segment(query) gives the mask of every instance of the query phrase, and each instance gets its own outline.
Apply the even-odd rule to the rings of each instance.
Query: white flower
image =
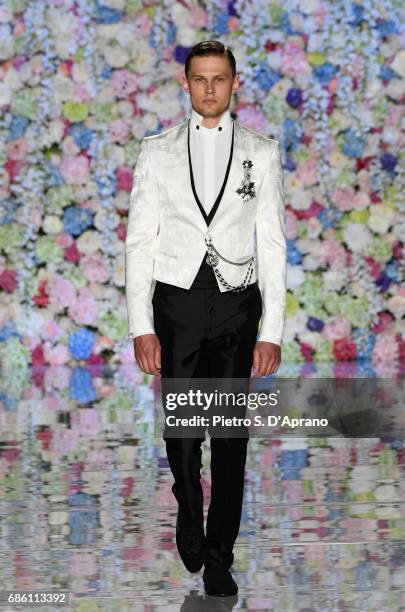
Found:
[[[42,228],[45,233],[55,235],[63,232],[63,223],[59,216],[53,215],[47,215],[44,219],[42,224]]]
[[[5,61],[13,57],[15,53],[14,43],[14,39],[10,24],[0,25],[0,38],[1,42],[0,47],[0,61]]]
[[[118,287],[125,287],[125,257],[123,251],[115,260],[115,266],[113,272],[113,284]]]
[[[370,215],[367,222],[368,227],[374,232],[378,234],[386,234],[389,228],[392,224],[395,216],[395,210],[390,207],[383,204],[374,204],[370,209],[371,214]]]
[[[1,82],[0,83],[0,107],[5,105],[9,105],[11,103],[12,97],[12,92],[10,88],[7,83]]]
[[[85,63],[86,62],[76,62],[73,64],[72,71],[72,77],[74,81],[80,83],[84,83],[88,82],[90,77],[88,67]]]
[[[405,80],[393,78],[387,85],[386,90],[387,95],[393,98],[399,102],[405,93]]]
[[[371,240],[372,236],[371,232],[368,230],[366,226],[360,223],[353,223],[343,228],[343,235],[344,239],[350,250],[355,252],[359,252],[363,251],[369,241]]]
[[[286,283],[287,289],[293,291],[302,284],[305,280],[305,275],[303,270],[301,266],[296,265],[292,265],[287,262],[287,268]]]
[[[116,68],[124,68],[129,61],[129,56],[126,50],[115,44],[111,44],[104,47],[104,56],[107,62],[111,67]]]
[[[111,8],[115,10],[123,10],[125,7],[125,0],[103,0],[102,4]]]
[[[103,237],[98,231],[88,230],[81,234],[78,238],[76,242],[78,248],[80,252],[87,255],[95,253],[98,250],[102,250],[103,242]]]
[[[324,272],[322,277],[323,277],[324,284],[326,289],[332,291],[338,291],[345,286],[347,280],[346,275],[342,270],[330,269]]]
[[[391,62],[391,67],[397,74],[403,78],[405,78],[405,49],[401,49],[396,55],[392,63]]]

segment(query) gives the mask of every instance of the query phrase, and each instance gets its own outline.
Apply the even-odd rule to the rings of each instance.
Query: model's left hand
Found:
[[[253,353],[253,377],[260,377],[269,375],[276,372],[281,362],[281,350],[280,346],[274,343],[265,341],[257,341]]]

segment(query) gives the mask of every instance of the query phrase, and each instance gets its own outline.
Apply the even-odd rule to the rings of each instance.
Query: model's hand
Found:
[[[161,361],[161,348],[160,343],[156,334],[144,334],[134,338],[134,351],[136,360],[141,370],[145,373],[151,374],[160,377]]]
[[[280,346],[274,343],[265,341],[257,341],[255,347],[253,354],[253,377],[260,377],[272,374],[276,372],[281,362],[281,350]]]

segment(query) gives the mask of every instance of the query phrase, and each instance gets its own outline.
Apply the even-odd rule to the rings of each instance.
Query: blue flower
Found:
[[[190,47],[186,47],[179,45],[177,45],[174,50],[173,58],[179,63],[184,64],[188,54],[191,48]]]
[[[295,241],[287,239],[287,262],[292,265],[297,265],[301,263],[302,259],[302,254],[298,248],[295,243]]]
[[[397,157],[390,153],[386,152],[380,158],[381,165],[386,172],[391,172],[394,170],[397,163]]]
[[[288,104],[294,108],[298,107],[301,105],[303,98],[302,94],[302,90],[298,88],[292,88],[288,91],[286,99]]]
[[[48,161],[46,165],[47,175],[44,182],[45,184],[45,188],[47,189],[51,187],[60,186],[64,184],[64,180],[62,175],[58,166],[56,166],[49,161]]]
[[[239,15],[235,7],[236,1],[237,0],[230,0],[228,3],[228,15],[231,16],[236,16],[238,17]]]
[[[288,171],[289,172],[293,171],[296,169],[297,165],[293,158],[292,157],[287,155],[285,158],[285,160],[284,169]]]
[[[301,35],[301,33],[293,28],[289,20],[289,16],[290,16],[289,12],[284,12],[281,17],[280,21],[279,28],[287,34],[290,35]]]
[[[113,71],[112,67],[110,65],[106,64],[105,64],[101,73],[101,78],[105,79],[109,79]]]
[[[23,137],[26,129],[29,122],[28,118],[20,116],[13,116],[10,124],[9,131],[9,136],[8,140],[12,141],[17,139]]]
[[[64,228],[64,232],[72,235],[77,236],[81,234],[89,227],[93,226],[93,216],[91,212],[87,209],[80,208],[73,206],[68,206],[64,211],[63,220]]]
[[[354,342],[356,346],[356,353],[357,359],[367,359],[371,358],[375,343],[376,339],[376,334],[372,332],[368,329],[362,328],[355,328],[352,332],[352,337]]]
[[[383,273],[385,272],[381,272],[381,273],[375,282],[376,286],[379,287],[379,292],[383,293],[387,291],[391,283],[391,280]]]
[[[6,199],[2,201],[2,205],[0,209],[0,225],[7,225],[15,221],[18,206],[16,200]]]
[[[176,40],[177,34],[177,28],[175,24],[171,21],[168,21],[166,26],[167,28],[166,43],[168,46],[173,44]]]
[[[228,20],[229,16],[228,13],[222,12],[221,13],[217,13],[216,18],[215,29],[217,34],[220,35],[227,34],[229,31],[228,24]]]
[[[349,128],[344,135],[344,139],[343,152],[347,157],[354,158],[361,158],[363,155],[363,151],[366,144],[366,140],[356,135],[352,128]]]
[[[86,127],[83,122],[79,122],[70,126],[69,130],[69,134],[72,138],[77,146],[81,149],[87,149],[90,145],[94,136],[94,132]]]
[[[325,324],[324,323],[323,321],[315,317],[310,316],[308,319],[307,324],[307,328],[312,331],[320,332],[323,328]]]
[[[343,211],[340,211],[335,208],[324,208],[318,213],[317,217],[324,228],[327,229],[336,227],[339,223],[343,215]]]
[[[382,64],[380,68],[379,77],[384,81],[388,81],[395,77],[396,73],[390,68],[386,65]]]
[[[73,369],[69,385],[69,397],[79,403],[84,404],[92,402],[96,399],[96,393],[93,384],[91,374],[86,368],[78,367]]]
[[[353,19],[350,21],[348,21],[349,24],[355,26],[359,25],[364,19],[364,7],[358,4],[354,3],[352,3],[350,8],[353,15]]]
[[[284,148],[294,150],[299,146],[303,133],[304,127],[297,122],[291,119],[286,119],[283,124],[283,134]]]
[[[262,90],[270,90],[274,84],[278,82],[281,78],[279,74],[273,70],[271,68],[266,62],[260,62],[256,69],[255,76]]]
[[[94,177],[94,181],[97,185],[98,191],[101,196],[115,196],[117,192],[117,180],[116,176],[108,176],[103,178],[99,177]]]
[[[112,9],[97,2],[97,10],[98,14],[95,19],[96,23],[107,24],[111,24],[118,23],[122,18],[125,12],[118,10]]]
[[[393,260],[387,264],[386,265],[384,269],[384,272],[391,281],[395,283],[399,283],[398,266],[398,262],[397,260]]]
[[[0,329],[0,342],[3,342],[7,340],[11,337],[13,336],[17,336],[18,338],[19,334],[16,331],[15,324],[9,321],[4,324]]]
[[[79,330],[73,333],[69,336],[68,343],[68,347],[70,351],[74,358],[79,359],[87,359],[91,354],[92,350],[96,337],[94,333],[89,330],[85,328],[80,328]]]
[[[315,76],[323,85],[327,85],[329,82],[335,75],[337,71],[337,67],[329,62],[326,62],[320,66],[315,67],[313,70]]]
[[[378,32],[381,37],[386,37],[395,34],[399,34],[400,32],[398,27],[394,20],[384,20],[379,23],[375,26]]]

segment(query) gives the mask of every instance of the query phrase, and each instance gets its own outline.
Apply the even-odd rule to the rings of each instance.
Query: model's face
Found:
[[[183,75],[183,84],[185,91],[189,93],[192,106],[196,111],[205,117],[210,118],[214,118],[220,115],[229,107],[232,94],[235,93],[239,86],[239,76],[237,73],[233,79],[230,65],[227,58],[216,56],[206,56],[202,57],[193,57],[191,61],[188,80]]]

